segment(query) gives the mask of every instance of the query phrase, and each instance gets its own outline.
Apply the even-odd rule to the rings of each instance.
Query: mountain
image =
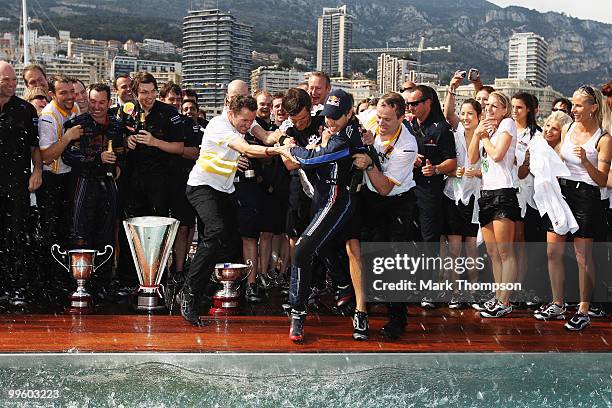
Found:
[[[600,85],[612,78],[612,25],[588,20],[582,20],[553,12],[541,13],[521,7],[502,8],[483,0],[349,0],[345,3],[355,17],[353,41],[355,47],[404,47],[417,45],[421,36],[426,37],[426,46],[452,45],[452,53],[440,52],[424,53],[422,61],[430,72],[438,72],[444,80],[456,69],[479,68],[485,80],[507,76],[508,38],[515,32],[532,31],[544,37],[549,43],[549,84],[568,95],[579,85],[585,83]],[[123,0],[30,0],[30,16],[41,20],[40,31],[56,35],[56,29],[69,29],[74,37],[126,40],[130,38],[139,41],[146,37],[163,39],[181,45],[182,19],[189,7],[219,8],[231,11],[239,20],[254,25],[254,47],[257,51],[278,53],[284,61],[291,62],[297,56],[314,59],[316,40],[316,19],[321,13],[323,7],[336,7],[338,3],[326,0],[229,0],[209,1],[187,0],[148,0],[144,2],[127,2]],[[0,21],[0,30],[16,26],[19,13],[19,1],[13,0],[11,5],[0,9],[0,17],[10,17],[10,21]],[[376,55],[357,54],[353,57],[354,67],[359,70],[375,69]]]

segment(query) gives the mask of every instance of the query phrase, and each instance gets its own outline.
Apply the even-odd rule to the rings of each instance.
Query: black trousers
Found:
[[[354,209],[353,198],[346,187],[333,186],[323,206],[315,213],[314,217],[296,243],[294,257],[292,261],[289,298],[289,303],[296,309],[305,311],[305,304],[310,290],[313,268],[313,257],[317,256],[324,259],[331,271],[339,271],[338,267],[332,264],[339,260],[337,253],[337,239],[340,234],[353,215]]]
[[[37,203],[39,208],[41,221],[41,228],[43,235],[43,245],[46,250],[50,249],[51,245],[56,243],[65,249],[68,242],[69,232],[71,200],[73,196],[74,182],[72,173],[59,174],[55,174],[49,171],[43,171],[43,181],[41,187],[36,191]]]
[[[231,194],[218,191],[208,186],[187,186],[186,193],[188,200],[195,209],[199,220],[204,226],[198,248],[187,273],[184,285],[185,290],[198,295],[203,295],[217,262],[231,262],[241,259],[241,242],[236,223],[236,204]]]

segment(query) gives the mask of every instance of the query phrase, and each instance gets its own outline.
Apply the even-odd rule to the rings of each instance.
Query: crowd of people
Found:
[[[604,86],[607,100],[599,89],[586,85],[576,89],[571,98],[554,101],[551,114],[542,124],[537,122],[538,98],[522,91],[510,97],[472,77],[475,96],[464,101],[456,113],[456,89],[466,78],[460,70],[451,78],[443,108],[433,87],[406,82],[398,93],[391,92],[372,100],[356,101],[344,90],[331,88],[329,75],[314,71],[306,82],[275,95],[256,89],[251,97],[247,84],[237,79],[228,85],[223,113],[207,121],[194,92],[169,82],[161,85],[147,72],[118,77],[112,82],[117,103],[111,104],[112,89],[106,84],[88,84],[60,75],[48,79],[42,66],[30,65],[23,70],[24,100],[15,96],[17,78],[12,65],[0,61],[0,227],[3,233],[0,249],[2,300],[17,305],[27,303],[33,270],[53,267],[47,252],[54,243],[63,248],[115,248],[115,264],[99,270],[89,283],[99,302],[130,296],[137,287],[137,277],[120,221],[137,216],[170,216],[180,221],[168,278],[182,286],[178,297],[182,316],[194,326],[205,325],[200,316],[215,288],[208,283],[216,263],[238,260],[254,264],[245,287],[246,300],[258,303],[271,271],[289,297],[285,308],[291,319],[290,340],[303,341],[306,311],[330,281],[336,307],[351,311],[354,340],[369,338],[368,308],[364,285],[360,242],[426,242],[453,257],[478,255],[477,236],[482,235],[496,284],[522,281],[529,272],[522,242],[546,242],[551,295],[534,313],[536,320],[567,319],[566,329],[581,330],[604,311],[591,305],[596,270],[592,252],[593,241],[605,241],[612,230],[610,203],[612,144],[610,133],[612,83]],[[470,293],[454,293],[448,308],[474,307],[485,318],[502,318],[514,310],[510,290],[498,290],[483,300]],[[580,301],[571,317],[564,299],[564,241],[572,239],[579,271]],[[407,303],[388,303],[389,320],[380,333],[389,338],[400,338],[407,325]],[[440,307],[440,303],[425,293],[420,303],[423,308]],[[186,258],[197,227],[199,244],[191,261]],[[54,274],[50,278],[69,288],[71,279]],[[470,281],[479,280],[477,270],[467,270]],[[374,127],[361,122],[370,114]],[[546,185],[546,194],[533,185]]]

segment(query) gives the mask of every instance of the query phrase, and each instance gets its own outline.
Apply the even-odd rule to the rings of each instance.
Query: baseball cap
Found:
[[[337,90],[332,90],[329,94],[321,115],[336,120],[340,118],[343,115],[349,112],[352,107],[352,99],[350,95],[345,91],[340,89],[335,89]]]

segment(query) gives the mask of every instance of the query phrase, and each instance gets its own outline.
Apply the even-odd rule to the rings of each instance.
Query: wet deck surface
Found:
[[[447,308],[425,311],[417,307],[410,307],[408,329],[401,339],[393,341],[381,338],[377,332],[386,322],[385,316],[375,311],[370,319],[371,337],[369,341],[358,342],[351,339],[352,325],[349,317],[309,314],[306,326],[306,341],[302,344],[293,344],[288,338],[288,319],[284,316],[248,316],[208,317],[209,325],[200,329],[190,326],[180,316],[121,314],[100,314],[81,316],[42,314],[0,314],[0,353],[25,352],[336,352],[607,352],[612,351],[612,321],[609,317],[592,320],[591,326],[579,333],[569,332],[563,328],[563,321],[541,322],[534,320],[530,310],[518,310],[503,319],[483,319],[472,308],[453,312]]]

